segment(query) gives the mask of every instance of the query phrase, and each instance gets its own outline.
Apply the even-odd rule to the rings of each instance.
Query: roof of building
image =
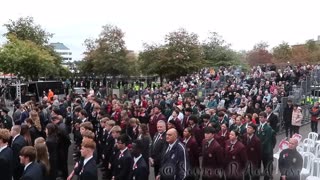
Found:
[[[56,50],[71,50],[62,43],[58,42],[56,43],[51,43],[50,46],[51,46]]]

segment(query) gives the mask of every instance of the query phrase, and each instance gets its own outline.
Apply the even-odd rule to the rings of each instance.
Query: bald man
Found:
[[[296,148],[298,145],[298,140],[294,138],[291,138],[289,141],[289,148],[284,150],[280,153],[279,160],[279,167],[281,174],[281,180],[300,180],[300,173],[302,169],[303,163],[303,159],[301,155],[296,149]]]
[[[188,176],[189,164],[188,155],[187,157],[185,146],[179,141],[178,137],[178,133],[176,129],[172,128],[167,131],[166,136],[166,141],[168,144],[167,148],[166,148],[161,161],[160,171],[156,178],[156,180],[169,180],[173,179],[178,180],[183,180]]]

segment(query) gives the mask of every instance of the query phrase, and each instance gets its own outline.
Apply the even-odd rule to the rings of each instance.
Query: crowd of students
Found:
[[[91,180],[98,179],[98,169],[102,170],[102,179],[128,180],[126,179],[145,180],[150,178],[161,179],[229,179],[259,179],[260,175],[267,179],[272,179],[273,171],[273,149],[276,143],[276,134],[279,129],[279,124],[276,106],[283,96],[287,96],[293,85],[308,76],[311,70],[318,67],[309,65],[289,66],[283,69],[278,69],[272,64],[271,66],[253,67],[249,73],[244,73],[232,68],[221,68],[215,72],[206,69],[194,74],[166,83],[160,87],[148,87],[137,92],[138,96],[133,93],[129,96],[125,94],[120,97],[114,95],[103,98],[97,98],[92,94],[82,97],[73,97],[69,96],[64,99],[58,99],[57,95],[49,99],[45,96],[41,103],[31,102],[16,105],[12,118],[8,115],[9,109],[3,106],[2,111],[0,137],[0,167],[0,177],[19,179],[71,179],[75,176],[82,180]],[[297,127],[291,127],[293,132],[298,132],[301,113],[297,105],[293,105],[293,113],[288,117],[284,117],[290,121],[295,122]],[[193,92],[199,87],[211,89],[213,93],[201,99]],[[74,168],[68,170],[68,156],[70,143],[74,141],[72,152],[75,163]]]

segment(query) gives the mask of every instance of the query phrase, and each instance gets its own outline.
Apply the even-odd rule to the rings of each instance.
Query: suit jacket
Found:
[[[261,124],[258,128],[257,133],[256,133],[258,138],[260,139],[261,143],[261,147],[262,153],[263,155],[267,155],[272,156],[273,152],[273,144],[272,140],[273,132],[272,128],[266,123],[261,129]]]
[[[161,112],[160,114],[152,116],[150,119],[149,124],[149,132],[151,137],[153,138],[155,135],[157,131],[157,123],[159,120],[163,120],[166,121],[167,119]]]
[[[152,143],[152,145],[150,151],[150,155],[154,161],[154,164],[158,165],[159,164],[160,164],[162,156],[162,152],[165,151],[166,145],[167,147],[166,136],[166,132],[163,133],[157,141],[155,141],[159,133],[157,132],[154,137]]]
[[[133,167],[131,169],[130,176],[130,180],[148,180],[149,173],[148,166],[146,162],[143,158],[142,156],[137,162],[135,165],[133,163]]]
[[[261,164],[261,142],[259,138],[255,135],[252,136],[251,140],[248,139],[248,135],[246,134],[244,134],[242,141],[243,145],[245,145],[247,154],[248,161],[252,164],[254,168],[260,168]]]
[[[187,142],[187,144],[186,145],[184,141],[183,141],[185,145],[187,151],[188,157],[189,155],[190,167],[193,169],[199,168],[200,167],[199,158],[199,150],[198,146],[199,147],[197,142],[194,137],[191,137]]]
[[[44,177],[43,174],[41,166],[37,163],[36,162],[32,162],[26,169],[27,170],[24,170],[23,174],[20,180],[44,180],[43,177]]]
[[[110,163],[110,160],[112,155],[113,149],[115,145],[115,139],[112,137],[111,132],[109,135],[107,131],[103,137],[104,140],[103,141],[102,149],[104,157],[104,161],[107,163]]]
[[[95,159],[93,158],[91,158],[82,168],[82,169],[79,174],[78,179],[79,180],[98,180],[97,172],[97,168]]]
[[[22,137],[24,136],[18,135],[14,140],[11,145],[11,148],[13,152],[13,163],[15,174],[18,173],[22,173],[23,169],[23,167],[20,163],[20,157],[19,159],[20,151],[23,147],[27,145],[27,144],[24,138]]]
[[[202,142],[204,137],[203,131],[200,129],[198,125],[193,125],[195,126],[190,128],[192,128],[191,130],[197,142],[199,147],[201,147]]]
[[[138,130],[139,126],[139,124],[134,130],[133,127],[129,127],[127,133],[128,135],[132,140],[133,141],[137,139],[139,132]]]
[[[215,138],[220,145],[224,150],[227,139],[228,141],[229,139],[229,132],[227,129],[226,132],[223,133],[221,129],[215,136]]]
[[[13,172],[13,153],[10,147],[7,147],[1,151],[0,154],[0,176],[2,180],[12,180]]]
[[[160,174],[161,180],[183,180],[188,176],[189,168],[189,162],[187,153],[184,145],[183,145],[178,139],[172,147],[170,151],[163,153],[163,157],[161,161],[161,165]],[[168,173],[165,169],[169,167],[172,167],[172,171]],[[167,150],[169,146],[169,144],[166,149]]]
[[[226,143],[225,152],[225,163],[226,161],[225,168],[225,172],[227,173],[227,177],[230,178],[237,178],[242,179],[239,177],[242,177],[247,163],[247,155],[245,146],[239,141],[235,141],[237,142],[232,146],[230,141],[229,139]],[[231,168],[236,164],[237,169]],[[238,173],[234,173],[235,170]],[[234,172],[230,172],[228,171],[232,171]],[[231,177],[229,176],[232,175]]]
[[[115,178],[115,180],[127,180],[131,177],[129,177],[130,171],[132,167],[133,161],[133,159],[128,149],[124,151],[122,157],[121,155],[121,151],[118,152],[115,160],[113,164],[113,175]]]
[[[277,115],[276,115],[273,113],[272,112],[268,119],[268,121],[272,129],[276,132],[278,131],[278,127],[277,126],[278,122],[278,118]]]
[[[214,171],[215,170],[222,170],[224,161],[223,149],[217,141],[218,140],[213,139],[209,145],[207,140],[203,140],[202,151],[203,158],[202,163],[202,167],[205,173],[207,169],[208,170]],[[208,179],[212,180],[219,179],[219,178],[218,174],[214,174],[208,175],[210,174],[204,174],[204,179]]]

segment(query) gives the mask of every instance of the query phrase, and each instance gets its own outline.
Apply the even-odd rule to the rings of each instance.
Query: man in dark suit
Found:
[[[10,132],[6,129],[0,129],[0,176],[2,180],[12,180],[13,172],[13,153],[10,147],[8,147],[8,143],[10,139]]]
[[[147,180],[148,178],[149,173],[148,166],[142,156],[142,152],[144,148],[143,142],[141,140],[137,140],[133,143],[132,150],[132,154],[134,158],[133,166],[132,166],[130,174],[130,180]]]
[[[151,157],[149,159],[150,164],[154,167],[154,174],[156,177],[159,172],[162,155],[162,153],[165,149],[167,145],[166,138],[166,125],[165,121],[160,120],[157,124],[157,128],[158,132],[155,135],[153,139],[151,148],[150,153]]]
[[[129,151],[127,145],[128,147],[129,141],[130,141],[128,136],[124,134],[117,139],[117,146],[120,151],[117,153],[116,158],[113,163],[113,167],[112,179],[117,180],[129,180],[129,176],[131,168],[132,168],[133,160],[131,155]]]
[[[97,172],[97,168],[95,159],[93,158],[93,154],[95,150],[96,146],[96,143],[91,139],[85,138],[87,139],[83,139],[83,141],[81,145],[81,156],[84,158],[83,163],[81,169],[79,173],[78,180],[98,180]]]
[[[161,168],[159,173],[156,178],[156,180],[182,180],[186,179],[189,174],[189,162],[186,150],[184,145],[179,141],[178,137],[178,133],[176,129],[172,128],[167,131],[166,136],[166,140],[168,144],[168,146],[163,154],[163,157],[161,161]]]
[[[20,152],[20,163],[24,165],[23,174],[20,180],[44,180],[44,178],[41,166],[36,162],[35,163],[36,157],[36,150],[34,147],[30,146],[26,146],[22,148]]]
[[[247,156],[249,163],[248,161],[247,167],[249,170],[245,176],[245,179],[248,180],[250,179],[255,180],[259,180],[259,175],[258,175],[254,172],[260,172],[261,162],[261,144],[260,140],[255,134],[257,127],[255,124],[251,123],[247,125],[247,132],[248,133],[244,134],[242,141],[246,148]]]
[[[203,141],[202,153],[203,157],[202,166],[204,174],[202,179],[205,180],[217,180],[222,178],[223,174],[223,166],[224,160],[223,153],[223,149],[218,142],[214,139],[215,129],[212,127],[206,127],[204,130],[204,134],[205,138]]]
[[[20,135],[20,131],[21,131],[20,125],[14,125],[11,129],[11,136],[13,139],[12,138],[11,148],[13,152],[13,162],[14,176],[13,174],[14,180],[19,180],[23,172],[23,167],[20,163],[19,156],[19,154],[22,148],[27,144],[24,138]]]
[[[277,115],[275,115],[272,111],[272,107],[271,105],[267,105],[266,108],[267,117],[267,121],[272,129],[276,132],[278,131],[278,119]]]

